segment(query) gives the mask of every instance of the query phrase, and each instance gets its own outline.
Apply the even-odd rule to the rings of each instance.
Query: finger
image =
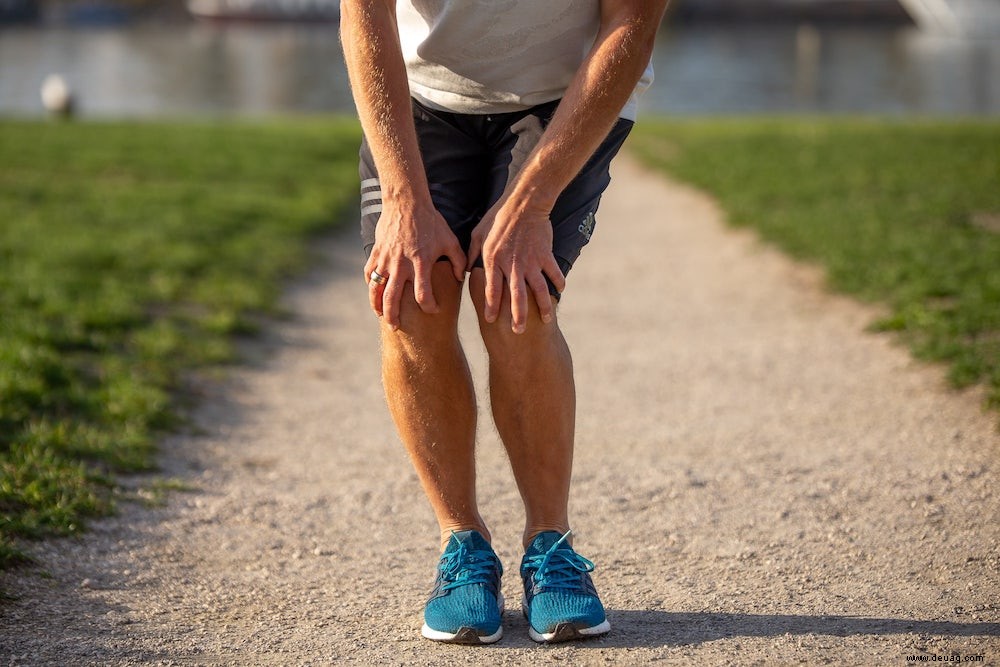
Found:
[[[524,278],[519,271],[514,270],[508,282],[511,298],[510,306],[511,310],[511,323],[512,331],[517,334],[521,334],[526,330],[527,310],[527,287]]]
[[[380,284],[370,280],[368,285],[369,289],[369,299],[372,309],[379,317],[383,317],[383,296],[385,287],[385,283]]]
[[[364,275],[369,291],[369,299],[372,310],[380,317],[382,316],[382,291],[384,287],[384,281],[381,285],[371,279],[372,273],[377,271],[380,259],[373,253],[369,258],[364,267]]]
[[[503,275],[499,269],[492,267],[486,271],[485,304],[483,314],[485,320],[489,323],[495,322],[498,316],[501,301],[503,284]]]
[[[566,286],[566,279],[554,255],[550,255],[544,263],[542,270],[549,278],[558,292],[562,293]]]
[[[445,254],[448,258],[452,266],[454,275],[459,282],[464,282],[466,271],[472,269],[468,267],[465,254],[462,250],[457,238],[445,249]]]
[[[393,331],[398,330],[400,323],[401,301],[405,284],[407,282],[405,278],[397,274],[385,284],[382,296],[382,306],[383,318]]]
[[[553,318],[553,311],[552,300],[548,289],[548,285],[541,273],[536,273],[528,278],[527,282],[535,299],[539,312],[540,317],[543,323],[550,323]]]
[[[483,245],[482,240],[477,234],[473,234],[470,241],[470,245],[467,257],[467,261],[465,267],[466,271],[471,272],[474,267],[473,266],[476,260],[479,256]]]
[[[415,264],[416,274],[414,280],[414,297],[418,305],[423,312],[430,314],[437,313],[439,309],[434,295],[431,280],[431,268],[434,263],[424,262],[419,262]]]

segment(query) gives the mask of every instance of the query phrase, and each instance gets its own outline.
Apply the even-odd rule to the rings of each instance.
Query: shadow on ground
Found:
[[[1000,623],[962,623],[956,622],[827,615],[777,615],[698,612],[694,613],[628,610],[609,610],[608,614],[612,627],[612,633],[602,639],[578,643],[579,648],[650,647],[697,645],[717,640],[792,635],[813,636],[930,635],[942,637],[1000,637]],[[507,611],[505,618],[505,638],[503,643],[510,643],[512,648],[533,643],[527,638],[527,625],[520,611]],[[509,642],[516,637],[525,637],[525,644]]]

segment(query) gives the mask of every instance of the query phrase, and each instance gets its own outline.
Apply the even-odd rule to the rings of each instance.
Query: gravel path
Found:
[[[262,665],[528,663],[643,665],[655,660],[688,664],[907,664],[907,656],[984,655],[983,664],[1000,664],[1000,443],[995,416],[982,413],[980,394],[945,389],[942,369],[916,363],[887,337],[863,333],[876,311],[824,292],[817,275],[721,224],[719,212],[704,195],[655,176],[622,158],[603,204],[595,242],[571,277],[560,315],[575,355],[580,401],[573,514],[578,548],[598,563],[595,580],[610,611],[613,633],[603,640],[552,647],[536,647],[526,636],[516,572],[522,510],[486,408],[481,409],[481,502],[505,566],[506,638],[491,648],[436,645],[418,637],[421,610],[436,558],[436,526],[388,418],[379,387],[375,321],[368,311],[353,228],[324,247],[327,263],[288,295],[296,318],[275,328],[255,350],[255,360],[221,385],[210,384],[195,417],[203,432],[164,443],[162,462],[167,474],[191,486],[155,509],[133,502],[80,538],[38,545],[41,568],[1,575],[0,585],[17,599],[0,604],[0,664],[207,664]],[[467,334],[479,387],[485,375],[480,346]]]

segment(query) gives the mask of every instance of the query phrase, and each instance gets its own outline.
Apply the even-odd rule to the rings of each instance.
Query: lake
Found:
[[[0,26],[0,116],[35,116],[43,114],[38,89],[48,73],[61,73],[78,94],[80,115],[91,117],[126,117],[220,115],[256,116],[280,113],[353,112],[336,25],[216,25],[193,22],[135,23],[122,26],[80,28],[29,26]],[[911,27],[706,24],[671,25],[662,31],[653,61],[658,80],[642,102],[644,111],[680,115],[786,112],[933,115],[1000,115],[1000,41],[935,37]]]

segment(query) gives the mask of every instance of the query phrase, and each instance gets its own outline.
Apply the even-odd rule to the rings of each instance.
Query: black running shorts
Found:
[[[454,114],[430,109],[413,100],[413,113],[416,132],[433,203],[456,235],[464,252],[468,250],[473,229],[499,197],[538,141],[556,109],[558,100],[518,112],[487,115]],[[578,174],[559,196],[550,215],[553,228],[553,253],[564,274],[568,272],[593,234],[597,209],[603,192],[610,182],[609,165],[632,128],[632,120],[619,119],[608,136]],[[375,241],[375,230],[381,211],[381,191],[378,176],[367,142],[363,140],[360,153],[361,201],[361,235],[366,255],[370,253]],[[558,298],[558,292],[549,281],[550,292]],[[481,257],[475,266],[482,266]]]

